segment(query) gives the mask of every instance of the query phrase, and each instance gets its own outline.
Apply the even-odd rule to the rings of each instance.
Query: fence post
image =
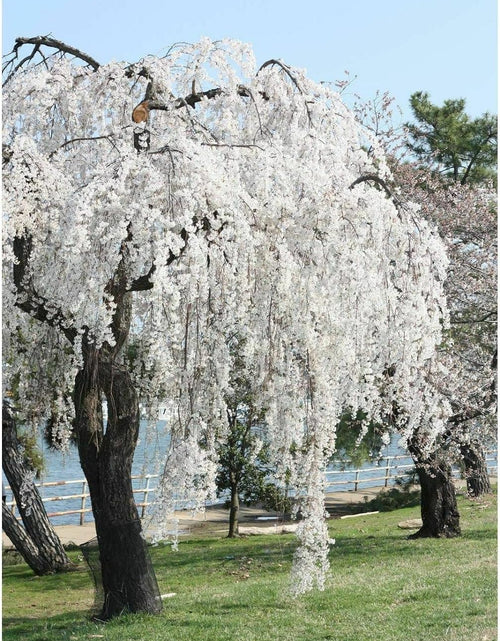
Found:
[[[82,486],[82,495],[81,506],[80,521],[80,525],[84,524],[85,511],[84,513],[86,498],[86,490],[87,482],[88,481],[84,480]]]
[[[354,491],[356,491],[358,490],[359,476],[360,471],[361,470],[357,469],[355,474]]]
[[[143,519],[145,515],[145,511],[146,509],[149,491],[150,480],[150,476],[148,474],[146,477],[146,484],[143,495],[143,504],[141,512],[141,519]]]
[[[390,461],[389,457],[387,457],[386,462],[385,474],[384,487],[387,488],[388,486],[388,481],[390,477],[391,469],[390,464],[389,460]]]

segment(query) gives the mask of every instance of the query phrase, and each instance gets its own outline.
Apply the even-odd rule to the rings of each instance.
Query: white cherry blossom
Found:
[[[215,442],[225,437],[225,397],[232,368],[230,343],[235,334],[245,339],[245,358],[254,373],[254,391],[265,411],[278,478],[290,475],[303,515],[293,573],[295,593],[325,585],[329,543],[324,517],[323,483],[325,464],[335,449],[335,428],[343,411],[360,409],[380,421],[391,415],[406,436],[426,424],[429,447],[444,423],[449,408],[429,383],[435,352],[447,317],[443,286],[447,261],[441,240],[413,205],[398,205],[383,186],[390,175],[382,155],[365,152],[370,133],[359,125],[338,94],[277,60],[258,68],[248,46],[234,41],[212,42],[206,38],[196,45],[175,47],[163,58],[148,57],[132,66],[112,62],[93,71],[63,59],[13,76],[4,89],[3,141],[11,154],[4,170],[4,387],[15,391],[25,419],[37,424],[54,416],[62,443],[74,417],[69,403],[76,373],[83,367],[82,339],[100,348],[116,344],[112,326],[121,304],[109,291],[109,282],[124,265],[123,290],[132,301],[130,334],[116,358],[129,367],[143,405],[155,409],[159,401],[168,403],[172,449],[167,457],[161,496],[167,510],[168,486],[199,504],[213,486]],[[23,287],[14,281],[16,236],[29,234],[31,250]],[[143,99],[150,82],[152,105],[147,123],[132,124],[131,112]],[[49,310],[44,323],[31,317],[22,306],[28,292]],[[134,147],[134,130],[141,126],[149,131],[149,148],[139,154]],[[134,284],[147,277],[150,287],[141,289]],[[186,97],[198,96],[193,109]]]

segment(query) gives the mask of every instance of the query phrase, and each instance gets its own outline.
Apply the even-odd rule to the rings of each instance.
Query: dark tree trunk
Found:
[[[480,445],[465,444],[460,447],[465,469],[465,473],[467,485],[467,491],[469,496],[477,498],[485,494],[491,493],[491,486],[484,451]]]
[[[139,406],[137,396],[128,371],[107,358],[105,352],[88,349],[85,369],[78,373],[75,386],[76,429],[81,464],[88,481],[98,541],[104,598],[103,608],[98,618],[106,620],[127,611],[157,613],[162,609],[155,576],[151,566],[145,542],[142,536],[142,527],[132,491],[131,468],[139,430]],[[103,426],[101,398],[102,392],[107,398],[108,418],[105,432]]]
[[[25,463],[20,444],[17,437],[15,422],[9,407],[5,403],[3,409],[2,432],[2,466],[12,491],[26,531],[26,537],[22,535],[9,518],[5,518],[5,510],[3,510],[3,529],[31,568],[37,574],[44,574],[65,571],[73,567],[53,527],[48,518],[40,495],[31,477],[33,473]],[[34,551],[38,559],[33,566],[28,560],[34,558]],[[12,535],[12,539],[7,529]]]
[[[460,535],[460,518],[457,506],[455,488],[450,465],[436,454],[424,458],[417,447],[413,446],[409,449],[415,463],[421,488],[421,515],[423,524],[419,531],[408,538],[437,537],[453,538]]]
[[[128,276],[129,244],[133,241],[132,222],[128,224],[126,237],[119,250],[120,261],[106,288],[106,303],[113,301],[114,309],[111,327],[113,338],[112,344],[105,342],[98,348],[94,345],[88,329],[83,328],[81,343],[83,366],[76,376],[74,394],[75,418],[74,425],[81,465],[88,482],[98,541],[104,602],[99,618],[106,620],[125,611],[155,613],[161,611],[161,602],[154,572],[151,566],[132,489],[131,468],[139,430],[139,407],[137,393],[124,362],[122,351],[128,337],[131,321],[131,292],[150,290],[153,285],[149,278],[155,269],[154,263],[148,273],[131,282]],[[29,233],[14,238],[14,251],[17,261],[13,269],[15,282],[19,295],[18,307],[39,320],[55,327],[73,344],[80,332],[71,323],[62,310],[49,310],[44,299],[37,294],[30,273],[32,242]],[[104,430],[102,406],[103,396],[107,400],[108,420]],[[187,241],[187,233],[183,229],[182,237]]]
[[[38,550],[24,528],[18,521],[5,503],[2,503],[2,528],[24,560],[37,576],[39,576],[55,572],[50,565]]]
[[[228,538],[233,538],[237,536],[239,532],[238,520],[239,512],[239,502],[238,487],[237,483],[232,483],[230,491],[231,491],[230,506],[229,523],[229,527]]]

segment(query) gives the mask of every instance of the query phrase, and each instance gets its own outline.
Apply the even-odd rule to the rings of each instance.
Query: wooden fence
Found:
[[[379,460],[377,465],[355,469],[343,468],[329,470],[325,473],[327,492],[362,490],[362,487],[388,487],[414,467],[410,458],[404,455],[386,456]],[[85,521],[85,515],[91,513],[90,498],[87,481],[83,479],[76,480],[35,483],[42,495],[42,502],[50,504],[62,501],[78,501],[78,507],[52,512],[47,509],[48,518],[63,517],[75,514],[79,515],[79,524],[83,525]],[[132,480],[134,485],[133,492],[136,497],[136,503],[142,519],[145,515],[146,509],[152,502],[150,497],[156,492],[158,475],[133,475]],[[56,487],[70,488],[70,492],[74,487],[81,491],[51,496],[43,496],[43,490]],[[486,459],[490,476],[497,477],[497,452],[489,454]],[[6,502],[15,514],[16,510],[15,501],[11,500]],[[458,469],[454,469],[454,475],[459,478],[460,474]],[[337,467],[342,464],[337,461]],[[6,489],[11,490],[8,485]]]
[[[79,524],[83,525],[85,521],[85,514],[91,513],[90,496],[88,488],[88,482],[84,479],[76,479],[78,480],[59,481],[35,483],[36,486],[42,493],[44,488],[79,486],[82,490],[78,493],[63,494],[55,496],[42,496],[42,503],[49,503],[61,501],[80,500],[80,507],[76,509],[68,509],[54,512],[50,512],[46,507],[48,518],[62,517],[68,515],[79,514]],[[136,504],[140,511],[142,519],[144,517],[147,506],[150,505],[149,499],[149,495],[155,492],[157,486],[151,487],[150,484],[151,479],[157,479],[159,475],[133,475],[131,480],[144,480],[144,487],[134,488],[133,491],[134,495],[140,494],[144,495],[141,502],[136,500]],[[17,508],[15,501],[6,501],[6,505],[11,508],[15,515]],[[6,486],[5,490],[11,490],[10,486]]]

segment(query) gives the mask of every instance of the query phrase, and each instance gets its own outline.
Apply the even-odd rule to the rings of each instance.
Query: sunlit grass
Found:
[[[407,540],[408,531],[398,529],[398,522],[419,516],[418,507],[344,520],[331,519],[330,529],[337,542],[331,552],[331,572],[325,592],[314,592],[300,599],[292,599],[288,593],[289,571],[296,542],[293,535],[272,535],[234,539],[198,538],[181,543],[177,553],[165,545],[150,549],[161,593],[176,593],[164,602],[164,611],[160,616],[128,615],[102,626],[89,622],[89,610],[93,602],[92,581],[85,571],[77,571],[64,575],[35,578],[25,565],[4,567],[3,608],[5,640],[42,641],[101,638],[113,641],[272,641],[284,639],[288,641],[493,641],[496,637],[496,497],[490,496],[480,503],[460,497],[463,537],[451,540]],[[71,558],[78,560],[79,553],[74,551]]]

